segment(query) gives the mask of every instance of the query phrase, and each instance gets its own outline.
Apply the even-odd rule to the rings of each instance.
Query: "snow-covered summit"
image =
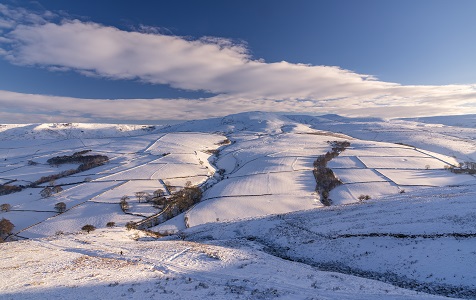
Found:
[[[174,131],[190,131],[213,132],[219,132],[229,134],[239,132],[252,132],[262,134],[277,134],[287,132],[307,132],[314,131],[308,126],[297,121],[292,120],[285,116],[280,114],[265,112],[243,112],[245,113],[232,114],[225,117],[191,121],[172,126],[167,130]]]
[[[93,138],[106,138],[123,137],[143,135],[149,133],[155,132],[163,126],[153,125],[154,126],[145,125],[108,124],[91,123],[45,123],[41,124],[8,124],[0,125],[0,140],[6,140],[57,139]]]

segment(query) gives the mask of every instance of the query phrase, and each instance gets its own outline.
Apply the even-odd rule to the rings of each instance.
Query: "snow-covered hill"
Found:
[[[298,299],[401,299],[444,299],[439,297],[408,290],[377,281],[339,273],[322,271],[305,264],[288,261],[262,251],[260,244],[238,239],[209,244],[189,241],[158,241],[145,237],[142,233],[123,229],[98,230],[89,234],[78,234],[12,243],[0,244],[2,256],[2,275],[6,280],[0,281],[0,299],[160,299]]]
[[[476,131],[469,115],[459,123],[455,119],[391,120],[368,118],[355,119],[332,115],[315,117],[295,115],[285,116],[262,112],[252,112],[167,126],[88,124],[54,124],[0,125],[0,186],[23,188],[17,192],[0,196],[0,203],[9,206],[0,216],[16,225],[9,239],[34,239],[0,245],[6,253],[23,253],[20,248],[31,248],[34,253],[45,251],[33,266],[47,275],[44,281],[30,279],[31,283],[22,283],[31,267],[18,264],[26,257],[10,255],[1,258],[15,278],[15,289],[0,285],[0,296],[9,292],[7,298],[35,298],[68,293],[68,298],[75,298],[73,286],[77,285],[77,298],[106,294],[139,298],[168,291],[173,299],[212,296],[219,298],[295,298],[367,299],[429,297],[354,276],[382,281],[408,289],[449,296],[476,297],[473,274],[475,237],[474,223],[476,207],[473,190],[476,183],[474,175],[451,173],[447,168],[476,160]],[[167,240],[133,241],[135,233],[121,230],[128,221],[146,225],[165,212],[165,206],[148,203],[136,197],[136,192],[152,193],[160,189],[167,195],[190,185],[199,185],[203,191],[202,201],[186,211],[150,229],[163,233],[183,232],[184,241],[176,241],[174,235]],[[342,184],[330,191],[331,207],[324,207],[313,173],[314,160],[332,150],[335,141],[351,143],[327,164]],[[81,152],[109,157],[107,164],[79,172],[70,172],[78,168],[79,163],[49,164],[47,159],[76,155]],[[77,234],[85,224],[95,225],[99,231],[88,235]],[[109,262],[129,275],[127,279],[116,274],[108,266]],[[67,277],[73,267],[81,270],[74,283]],[[98,293],[92,293],[91,280],[100,279]],[[124,212],[119,204],[124,196],[128,196],[128,210]],[[60,272],[55,272],[57,266],[47,255],[59,257]],[[60,213],[54,206],[60,202],[66,203],[66,211]],[[49,186],[56,189],[52,195],[45,197],[43,190]],[[115,222],[116,229],[106,229],[107,222]],[[279,270],[289,270],[294,273],[281,276]],[[58,174],[67,174],[50,180],[41,180]],[[348,275],[328,274],[326,269]],[[370,197],[369,201],[358,200],[363,195]]]

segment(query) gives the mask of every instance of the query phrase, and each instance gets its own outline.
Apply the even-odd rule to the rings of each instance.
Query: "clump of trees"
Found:
[[[79,172],[75,169],[68,169],[70,170],[66,170],[59,173],[46,176],[44,176],[34,182],[29,186],[31,187],[35,187],[41,184],[49,182],[52,182],[58,179],[72,175],[77,173]]]
[[[460,163],[458,167],[450,166],[445,166],[445,169],[449,169],[452,172],[458,174],[464,173],[465,174],[476,174],[476,162],[463,162],[465,163]]]
[[[166,197],[164,193],[158,192],[153,194],[158,196],[151,199],[152,202],[158,207],[163,208],[162,212],[146,219],[134,225],[138,228],[145,228],[154,226],[169,219],[170,219],[187,210],[200,201],[202,196],[202,191],[200,187],[192,185],[190,181],[188,181],[183,189],[177,191],[171,195]]]
[[[59,173],[41,177],[37,180],[26,186],[22,185],[14,185],[6,184],[0,185],[0,196],[18,192],[26,188],[32,187],[36,187],[44,183],[56,181],[55,180],[85,171],[104,164],[110,160],[106,155],[84,155],[92,150],[82,150],[84,151],[77,152],[72,155],[66,156],[59,156],[48,159],[47,162],[51,165],[58,165],[68,163],[80,163],[80,165],[75,169],[66,170]],[[43,197],[48,197],[54,194],[50,191],[46,190]],[[28,165],[35,165],[36,163],[29,161]],[[61,188],[60,185],[54,188]],[[54,193],[60,192],[56,190]]]
[[[150,198],[150,195],[147,193],[143,191],[138,191],[140,192],[136,192],[135,195],[139,203],[143,200],[145,201]]]
[[[0,196],[3,195],[7,195],[13,193],[18,192],[22,190],[23,190],[24,186],[21,185],[17,186],[18,185],[2,184],[4,185],[0,185]]]
[[[106,227],[111,228],[115,227],[115,222],[111,221],[109,222],[107,222]]]
[[[180,212],[182,212],[186,210],[192,206],[200,201],[202,196],[202,192],[200,188],[196,186],[191,185],[190,181],[188,181],[185,188],[176,192],[176,193],[171,196],[170,202],[174,203]]]
[[[80,165],[77,169],[78,173],[79,172],[85,171],[90,169],[104,164],[109,161],[108,157],[104,155],[84,155],[92,150],[82,150],[84,151],[77,152],[72,155],[58,156],[48,159],[47,162],[51,165],[59,165],[69,163],[80,163]]]
[[[152,202],[154,207],[157,208],[162,208],[166,205],[167,201],[167,199],[165,196],[165,191],[162,189],[158,189],[154,191],[152,196],[149,201],[150,202]]]
[[[44,188],[40,191],[40,195],[44,198],[47,198],[53,195],[54,194],[58,193],[64,190],[63,189],[61,186],[57,185],[53,186],[48,186]]]
[[[336,157],[348,147],[351,145],[348,141],[333,141],[328,143],[332,146],[331,151],[329,151],[325,154],[318,157],[314,163],[313,173],[316,180],[316,190],[319,194],[322,202],[326,206],[331,205],[331,200],[329,197],[329,193],[332,189],[343,183],[335,176],[335,175],[331,169],[327,168],[327,163],[331,160]]]

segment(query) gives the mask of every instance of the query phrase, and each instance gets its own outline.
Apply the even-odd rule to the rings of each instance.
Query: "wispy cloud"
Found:
[[[370,75],[361,74],[333,66],[316,66],[283,62],[268,63],[251,57],[246,44],[216,37],[206,37],[196,40],[163,34],[161,30],[143,29],[136,31],[126,31],[96,23],[65,19],[58,22],[52,21],[56,16],[49,12],[35,15],[25,10],[16,10],[0,4],[0,13],[6,17],[5,29],[0,41],[0,55],[14,64],[38,66],[53,70],[74,70],[86,76],[98,76],[111,79],[123,79],[138,80],[154,84],[165,84],[181,89],[209,91],[219,95],[208,99],[143,99],[113,100],[79,99],[18,94],[5,91],[0,92],[0,103],[6,107],[14,106],[18,109],[33,109],[44,112],[55,111],[58,115],[67,116],[79,115],[103,118],[147,120],[160,117],[160,111],[165,112],[169,119],[186,119],[221,115],[242,111],[256,110],[317,113],[333,112],[344,114],[374,115],[384,113],[387,117],[412,115],[417,111],[423,114],[475,113],[476,85],[420,86],[407,86],[380,81]],[[187,110],[194,110],[193,116]]]

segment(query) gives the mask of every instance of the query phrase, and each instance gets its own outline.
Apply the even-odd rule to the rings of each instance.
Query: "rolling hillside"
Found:
[[[87,124],[54,124],[0,125],[0,204],[9,204],[0,216],[11,221],[15,227],[7,239],[23,241],[1,244],[2,252],[20,254],[1,258],[15,284],[12,289],[0,285],[0,293],[10,298],[35,298],[72,292],[77,287],[77,298],[87,298],[91,291],[90,278],[100,278],[96,296],[108,293],[135,298],[169,291],[172,298],[191,298],[195,296],[277,298],[381,299],[383,295],[397,299],[432,297],[424,293],[467,298],[476,298],[474,248],[476,242],[474,188],[476,181],[475,175],[451,173],[447,168],[458,167],[461,162],[476,162],[476,132],[469,115],[464,124],[438,119],[408,120],[354,119],[331,115],[316,117],[252,112],[167,126]],[[349,142],[326,165],[340,182],[324,200],[322,192],[316,192],[315,161],[335,149],[335,144]],[[182,212],[152,201],[154,192],[162,192],[166,200],[188,186],[199,186],[202,191],[201,201]],[[25,276],[32,268],[20,264],[27,256],[20,248],[38,253],[35,268],[48,275],[42,280],[32,278],[27,285]],[[124,225],[131,222],[163,234],[179,233],[157,240],[138,231],[125,231]],[[78,161],[106,156],[108,161],[85,170]],[[98,229],[89,235],[78,233],[86,223]],[[129,278],[113,274],[108,262],[127,273]],[[279,274],[282,269],[294,270],[287,284]],[[68,279],[67,270],[80,268],[76,282]],[[57,202],[66,204],[65,212],[56,208]],[[50,163],[59,157],[72,162]],[[58,267],[48,256],[58,256]],[[127,198],[127,210],[119,203]],[[114,228],[105,228],[108,222],[114,222]],[[97,273],[88,268],[97,265]],[[45,196],[45,189],[55,190]],[[138,197],[137,191],[149,196]],[[173,287],[164,287],[173,280]]]

